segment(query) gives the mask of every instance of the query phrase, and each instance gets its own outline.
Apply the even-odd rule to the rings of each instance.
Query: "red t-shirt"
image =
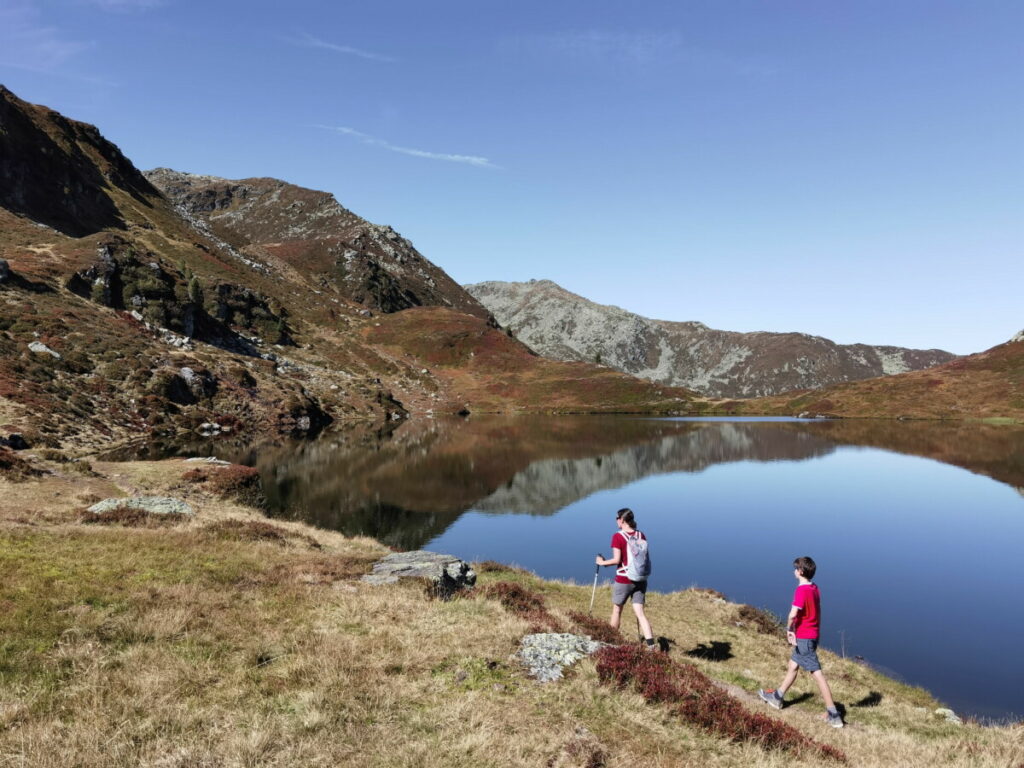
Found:
[[[618,531],[612,535],[611,544],[612,549],[619,549],[622,554],[620,563],[616,570],[615,582],[619,583],[628,584],[632,582],[624,575],[625,568],[628,564],[628,546],[626,540],[625,535],[622,531]],[[647,537],[641,532],[637,531],[634,535],[639,535],[643,540]]]
[[[817,640],[819,636],[820,606],[820,595],[818,587],[813,584],[801,584],[794,590],[793,605],[801,609],[794,620],[795,630],[795,638],[800,639],[812,639]]]

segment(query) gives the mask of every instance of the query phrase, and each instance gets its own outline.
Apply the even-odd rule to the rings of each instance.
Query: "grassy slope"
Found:
[[[849,417],[862,417],[968,419],[1007,419],[1024,422],[1024,342],[1003,344],[981,353],[958,359],[931,369],[833,386],[819,390],[787,393],[779,396],[742,401],[726,401],[715,404],[714,409],[737,414],[768,414],[795,415],[803,412]]]
[[[169,462],[95,465],[93,477],[67,472],[67,465],[45,465],[54,474],[17,484],[0,479],[0,555],[4,576],[0,589],[0,764],[48,766],[122,766],[304,765],[437,766],[450,764],[552,766],[619,765],[634,761],[653,766],[756,766],[815,765],[814,760],[730,742],[683,725],[663,706],[599,684],[593,662],[585,661],[557,685],[530,682],[510,655],[531,625],[488,598],[430,601],[416,583],[370,588],[356,579],[384,549],[375,543],[275,521],[280,539],[251,523],[260,520],[252,511],[208,495],[180,478],[190,465]],[[816,740],[842,749],[854,765],[951,766],[1018,765],[1024,758],[1021,729],[950,725],[930,714],[936,704],[925,692],[895,683],[858,664],[824,654],[836,697],[847,705],[849,728],[835,732],[814,720],[821,706],[815,695],[780,713],[771,713]],[[672,640],[672,658],[687,661],[727,685],[752,709],[763,712],[749,693],[779,677],[786,653],[783,640],[737,623],[737,607],[706,592],[692,590],[650,596],[649,611],[658,633]],[[83,525],[74,510],[95,497],[144,490],[184,496],[200,510],[196,520],[177,527],[129,528]],[[590,587],[546,582],[519,571],[482,572],[481,586],[500,580],[518,582],[544,595],[552,615],[571,626],[567,613],[586,609]],[[720,662],[687,657],[686,651],[714,642],[730,644],[731,657]],[[793,695],[814,692],[806,679],[799,680]],[[226,518],[244,521],[240,529],[224,529]],[[602,616],[607,608],[606,591],[598,602]]]
[[[453,397],[463,399],[472,411],[598,412],[662,412],[686,409],[694,396],[692,392],[679,388],[665,387],[600,366],[582,363],[552,361],[535,355],[523,344],[476,318],[441,307],[422,307],[380,317],[364,332],[368,343],[390,350],[399,357],[410,356],[430,367],[435,375],[446,383]]]

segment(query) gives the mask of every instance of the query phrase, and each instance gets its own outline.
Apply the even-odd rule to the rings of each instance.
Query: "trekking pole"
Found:
[[[592,615],[593,608],[596,595],[596,588],[600,569],[600,565],[595,564],[595,573],[592,592],[592,597],[590,603],[590,607],[587,615]],[[600,553],[597,554],[600,556]]]

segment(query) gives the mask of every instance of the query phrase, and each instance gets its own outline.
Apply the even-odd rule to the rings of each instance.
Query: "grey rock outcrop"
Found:
[[[431,583],[436,594],[445,597],[475,584],[476,575],[469,564],[453,556],[420,550],[416,551],[393,553],[374,564],[372,573],[361,577],[364,582],[374,585],[394,583],[403,578],[422,579]]]
[[[800,333],[739,333],[712,329],[699,322],[673,322],[650,319],[616,307],[596,304],[544,279],[522,283],[488,282],[465,286],[495,317],[499,323],[540,354],[553,359],[594,362],[662,384],[685,387],[711,397],[759,397],[796,389],[814,389],[838,383],[928,368],[956,357],[942,350],[916,350],[890,346],[840,345],[824,338]]]
[[[122,508],[137,509],[152,514],[175,515],[195,515],[192,507],[182,500],[166,497],[129,497],[127,498],[111,498],[105,499],[89,507],[87,511],[94,514],[101,515]]]
[[[36,341],[28,343],[29,350],[38,354],[47,354],[58,360],[61,359],[61,355],[43,343]]]
[[[564,633],[539,633],[525,636],[522,640],[517,656],[526,667],[529,674],[540,682],[552,682],[563,677],[565,668],[603,647],[605,644],[593,640],[589,637]]]
[[[1012,343],[1024,341],[1024,330],[1022,330],[1009,340],[1009,343]]]

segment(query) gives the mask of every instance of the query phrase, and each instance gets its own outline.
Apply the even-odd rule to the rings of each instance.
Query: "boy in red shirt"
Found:
[[[785,694],[795,680],[800,668],[810,672],[816,682],[826,705],[825,721],[833,727],[842,728],[844,724],[841,716],[835,706],[831,691],[822,671],[816,652],[819,638],[820,596],[818,588],[812,581],[816,571],[816,564],[811,557],[799,557],[794,562],[794,574],[798,580],[787,622],[787,639],[794,649],[785,678],[778,689],[762,689],[758,691],[760,698],[776,709],[782,709]]]

